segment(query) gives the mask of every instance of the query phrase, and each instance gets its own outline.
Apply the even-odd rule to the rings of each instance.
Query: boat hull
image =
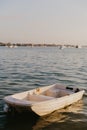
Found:
[[[40,116],[43,116],[51,113],[56,110],[66,107],[78,101],[82,98],[85,91],[83,90],[77,91],[79,92],[74,92],[75,90],[71,91],[73,90],[67,91],[66,88],[66,87],[59,85],[50,85],[52,86],[42,87],[40,92],[39,94],[37,89],[37,93],[35,93],[36,89],[28,91],[22,93],[16,94],[9,96],[5,97],[4,100],[8,106],[8,110],[6,111],[13,111],[13,110],[22,113],[20,112],[26,111],[33,112]],[[63,96],[59,97],[55,97],[56,95],[55,96],[56,92],[58,96],[59,90],[60,89],[61,89],[63,94]],[[69,94],[64,95],[66,91],[69,92]],[[48,93],[46,92],[49,92],[49,96],[47,96]],[[52,94],[53,92],[54,94],[53,96]],[[51,91],[47,91],[50,90],[51,90]],[[52,91],[52,93],[50,92]]]
[[[42,116],[49,114],[56,110],[66,107],[80,100],[80,98],[81,100],[84,93],[84,89],[83,91],[81,91],[77,93],[72,94],[68,96],[65,96],[60,98],[54,99],[50,101],[48,101],[41,103],[36,104],[32,106],[32,111],[34,111],[37,115]]]

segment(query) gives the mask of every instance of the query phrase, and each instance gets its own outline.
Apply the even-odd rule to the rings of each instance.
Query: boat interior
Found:
[[[62,85],[56,84],[55,85],[51,85],[46,87],[42,87],[38,88],[28,91],[18,94],[16,94],[12,95],[12,99],[9,100],[12,100],[13,103],[15,98],[15,101],[17,101],[21,103],[21,102],[25,102],[31,104],[36,102],[40,102],[48,100],[51,100],[57,98],[61,98],[61,97],[69,95],[75,93],[76,89],[77,88],[67,87]]]
[[[74,92],[73,88],[67,88],[63,86],[59,85],[57,85],[57,84],[45,90],[45,87],[42,91],[42,88],[36,88],[33,92],[32,90],[32,94],[30,91],[27,95],[26,98],[23,99],[25,100],[38,102],[47,100],[51,100],[55,98],[59,98],[64,96],[69,95],[73,93],[74,93]]]

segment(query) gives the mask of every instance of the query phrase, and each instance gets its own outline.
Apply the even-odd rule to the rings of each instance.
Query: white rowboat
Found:
[[[5,97],[4,100],[10,109],[11,108],[12,108],[19,112],[21,112],[25,110],[27,111],[31,111],[37,114],[37,115],[42,116],[52,113],[54,111],[65,107],[71,105],[71,104],[76,102],[82,98],[85,91],[83,90],[77,89],[79,88],[74,88],[68,87],[61,85],[57,84],[53,84],[53,85],[42,87],[27,91],[8,96]]]

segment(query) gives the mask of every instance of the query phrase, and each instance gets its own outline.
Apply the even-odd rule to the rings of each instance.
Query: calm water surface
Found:
[[[56,47],[24,47],[12,48],[0,47],[0,130],[46,130],[50,129],[51,130],[74,130],[72,129],[80,130],[84,129],[85,130],[87,129],[87,49],[85,48],[77,49],[71,48],[66,48],[62,50],[60,50]],[[65,109],[60,110],[53,113],[47,116],[42,118],[38,118],[33,115],[17,115],[14,117],[10,117],[5,114],[3,110],[4,102],[3,100],[4,96],[5,96],[19,92],[25,91],[34,88],[42,86],[54,84],[54,83],[58,83],[63,84],[70,86],[76,86],[85,89],[85,94],[83,100],[82,100],[75,104]]]

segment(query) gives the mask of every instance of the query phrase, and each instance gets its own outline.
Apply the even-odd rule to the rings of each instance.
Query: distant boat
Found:
[[[67,47],[61,45],[60,47],[59,45],[59,49],[63,49]]]
[[[14,48],[14,46],[12,45],[10,45],[9,48]]]
[[[58,109],[60,109],[70,105],[76,102],[82,98],[85,91],[83,90],[81,90],[77,88],[67,87],[62,85],[56,84],[54,84],[49,86],[37,88],[29,91],[27,91],[20,93],[9,96],[6,96],[4,99],[4,100],[8,106],[8,110],[6,107],[5,111],[7,111],[14,110],[18,112],[29,111],[33,112],[40,116],[43,116],[49,114]]]
[[[6,47],[11,48],[17,48],[17,45],[6,45]]]
[[[76,48],[82,48],[81,45],[76,45]]]

